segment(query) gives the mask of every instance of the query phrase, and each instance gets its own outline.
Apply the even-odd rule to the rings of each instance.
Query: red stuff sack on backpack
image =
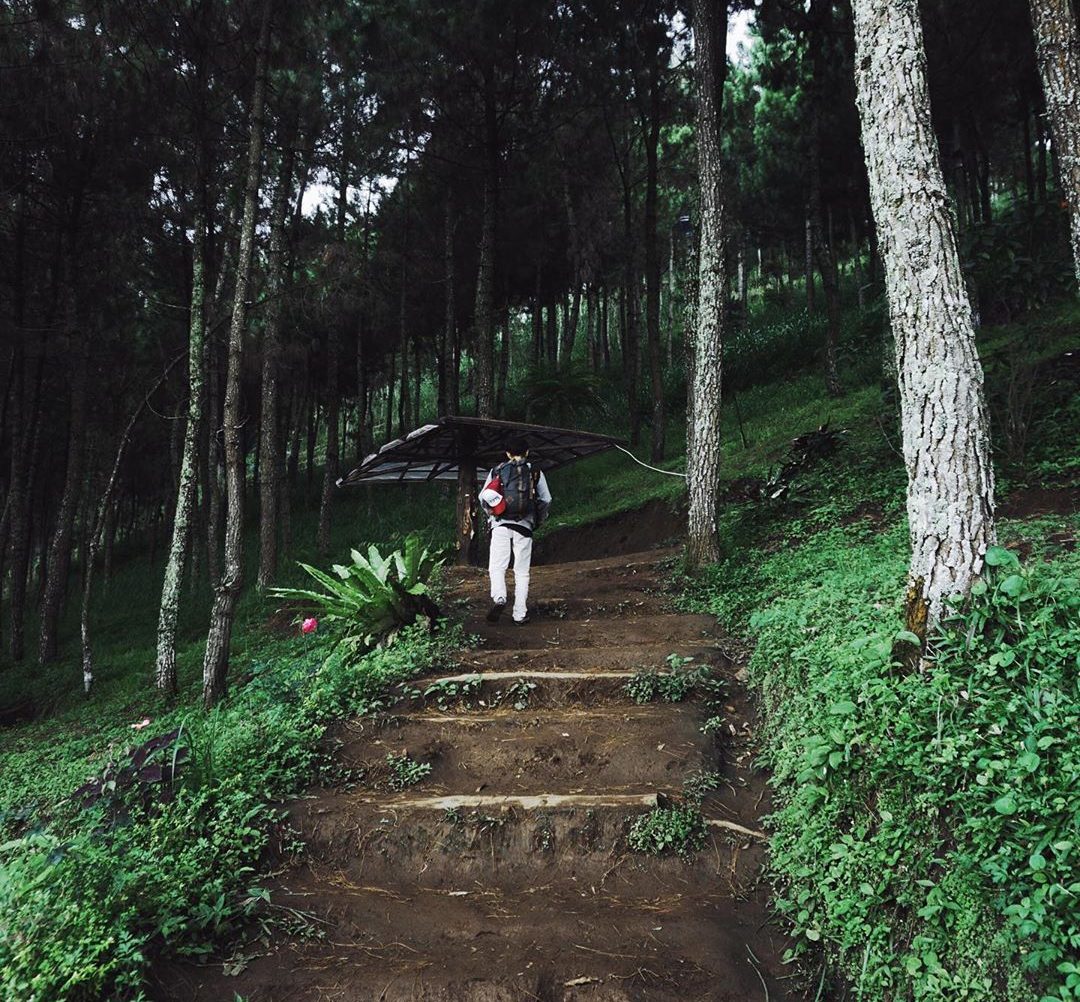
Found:
[[[480,499],[494,516],[501,516],[505,511],[507,506],[506,501],[502,494],[502,487],[500,478],[496,476],[487,483],[480,494]]]

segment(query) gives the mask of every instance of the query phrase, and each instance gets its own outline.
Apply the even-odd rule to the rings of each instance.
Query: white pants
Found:
[[[492,602],[505,603],[507,598],[506,573],[513,553],[515,594],[513,617],[516,622],[526,618],[533,539],[502,525],[495,525],[491,532],[489,570]]]

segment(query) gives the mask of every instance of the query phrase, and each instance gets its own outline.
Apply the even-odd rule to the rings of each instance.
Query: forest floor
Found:
[[[332,746],[349,783],[313,790],[291,805],[278,838],[279,869],[266,883],[274,909],[300,929],[213,966],[172,963],[156,972],[156,1002],[201,1002],[238,996],[251,1002],[397,1000],[730,1000],[804,998],[782,956],[789,943],[770,916],[760,828],[770,805],[766,774],[753,766],[757,722],[737,656],[728,651],[712,616],[677,614],[664,590],[674,549],[619,552],[666,536],[660,519],[650,534],[635,530],[633,514],[579,540],[579,556],[601,547],[620,555],[537,566],[533,571],[531,623],[487,625],[486,575],[477,569],[451,571],[449,599],[461,605],[475,641],[449,676],[420,679],[412,697],[375,718],[356,719],[337,728]],[[680,804],[688,777],[716,772],[720,785],[701,802],[707,827],[702,849],[685,855],[643,856],[626,842],[634,819],[656,807]],[[705,664],[722,682],[721,708],[691,694],[683,701],[636,704],[624,687],[644,669],[666,672]],[[420,783],[392,793],[386,754],[404,752],[433,769]],[[702,734],[704,719],[719,711],[724,717],[720,733]]]

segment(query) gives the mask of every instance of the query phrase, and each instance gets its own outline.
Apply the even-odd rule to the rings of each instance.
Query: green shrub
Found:
[[[415,760],[405,752],[399,753],[387,753],[386,760],[389,772],[388,784],[393,791],[401,791],[420,782],[430,774],[433,767],[430,762],[422,762]]]
[[[928,670],[905,675],[890,662],[907,553],[904,525],[873,535],[856,525],[824,531],[753,566],[732,560],[712,570],[706,603],[730,626],[750,624],[758,642],[749,665],[752,681],[763,696],[765,755],[778,794],[771,847],[780,909],[795,927],[798,953],[825,945],[865,1000],[907,998],[922,1000],[1041,998],[1048,1001],[1080,998],[1076,965],[1080,956],[1080,855],[1080,760],[1074,739],[1080,725],[1080,560],[1075,553],[1022,569],[1010,551],[992,550],[987,578],[965,605],[955,609],[934,641]]]
[[[354,648],[369,648],[398,629],[413,624],[422,614],[433,620],[440,615],[430,597],[429,583],[443,561],[426,547],[416,533],[407,536],[403,548],[383,556],[375,545],[370,546],[366,557],[354,548],[351,552],[351,564],[333,564],[335,578],[307,564],[301,563],[301,567],[322,587],[321,591],[297,588],[274,588],[270,593],[276,597],[315,604],[326,622],[340,624],[343,630],[342,640]]]
[[[723,681],[715,676],[706,664],[691,668],[686,667],[694,660],[670,654],[667,659],[670,670],[663,672],[648,668],[638,670],[624,685],[624,693],[635,702],[641,704],[657,701],[673,703],[683,701],[696,691],[704,692],[712,698],[719,698],[723,690]]]

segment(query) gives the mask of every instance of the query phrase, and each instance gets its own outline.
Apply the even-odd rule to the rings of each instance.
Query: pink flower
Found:
[[[301,627],[301,632],[306,635],[315,632],[318,627],[318,620],[314,617],[303,619]]]
[[[139,731],[147,727],[151,724],[150,718],[144,718],[140,721],[130,725],[131,729]]]

